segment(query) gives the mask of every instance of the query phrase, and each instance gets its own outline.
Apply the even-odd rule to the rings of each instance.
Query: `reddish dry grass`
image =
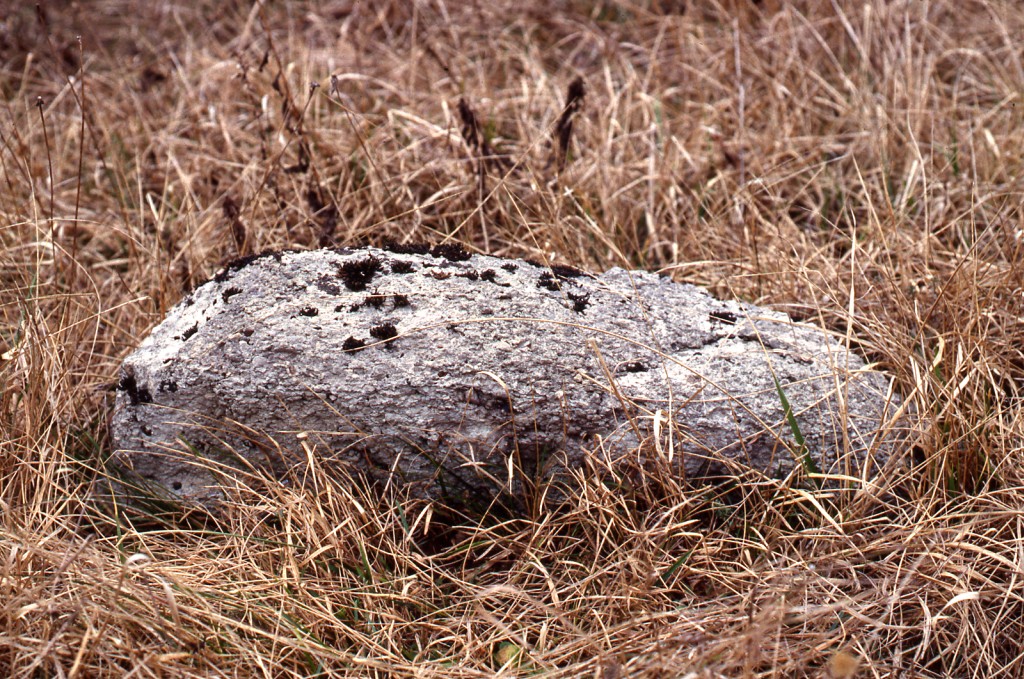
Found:
[[[1024,491],[1021,484],[1024,275],[1020,129],[1024,11],[1010,0],[854,2],[429,2],[241,4],[96,0],[61,9],[10,8],[0,23],[0,346],[0,589],[0,664],[13,676],[652,676],[1020,676],[1024,670]],[[838,330],[887,371],[923,418],[923,434],[902,471],[878,480],[885,492],[810,493],[763,480],[717,496],[659,476],[629,494],[586,483],[573,512],[520,519],[461,519],[397,497],[362,496],[338,478],[238,504],[220,523],[181,515],[161,525],[130,526],[96,507],[88,495],[109,449],[105,429],[118,362],[180,297],[231,257],[271,248],[383,242],[387,239],[458,240],[477,250],[602,268],[619,265],[659,269],[727,296],[765,303]],[[581,76],[587,93],[569,134],[560,123],[570,83]]]

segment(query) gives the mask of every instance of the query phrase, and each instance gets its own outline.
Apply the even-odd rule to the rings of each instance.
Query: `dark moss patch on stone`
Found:
[[[413,272],[416,269],[412,262],[401,260],[394,260],[390,261],[392,273],[399,274],[405,274]]]
[[[223,291],[222,295],[222,299],[225,303],[229,302],[230,298],[238,294],[242,293],[242,289],[232,286]]]
[[[350,352],[357,352],[363,349],[366,345],[365,341],[349,336],[343,343],[342,346],[343,351]]]
[[[585,272],[575,267],[564,265],[553,265],[550,268],[552,274],[558,278],[564,280],[580,277],[585,275]]]
[[[148,389],[144,386],[140,386],[137,382],[134,370],[131,366],[127,366],[120,374],[119,380],[117,388],[122,391],[126,392],[129,399],[130,405],[134,406],[152,402],[152,397]]]
[[[319,311],[316,307],[310,306],[306,306],[299,311],[299,315],[306,317],[314,317],[318,315]]]
[[[436,257],[442,257],[449,261],[455,262],[468,261],[472,256],[460,243],[444,243],[436,245],[430,249],[430,254]]]
[[[230,261],[214,276],[213,280],[217,282],[224,282],[231,278],[232,274],[248,266],[257,261],[271,257],[280,262],[283,255],[293,251],[289,250],[282,251],[266,251],[256,254],[239,257]]]
[[[431,246],[426,243],[411,243],[403,244],[393,240],[389,240],[384,243],[383,248],[396,254],[425,255],[431,253]]]
[[[392,323],[386,322],[381,324],[371,327],[369,332],[372,337],[378,340],[383,341],[391,340],[398,335],[397,327]]]
[[[162,380],[158,387],[158,392],[164,393],[165,392],[178,392],[178,386],[176,382],[172,380]]]
[[[549,266],[530,259],[523,260],[532,265],[546,270],[542,277],[546,274],[548,277],[563,280],[567,280],[587,275],[587,273],[575,267],[564,265],[553,265]]]
[[[387,295],[380,294],[376,293],[367,296],[364,300],[365,305],[375,308],[381,308],[387,300]]]
[[[555,276],[550,272],[546,271],[539,276],[537,283],[538,287],[544,288],[553,291],[559,291],[561,286]]]
[[[518,266],[512,262],[507,262],[503,264],[502,263],[501,268],[509,272],[514,272],[518,270]]]
[[[184,331],[180,337],[182,341],[187,341],[198,332],[198,322],[189,328]]]
[[[372,255],[364,259],[348,261],[338,266],[338,276],[347,288],[354,291],[364,291],[381,267],[381,260]]]
[[[476,270],[470,269],[456,274],[457,277],[465,278],[469,280],[474,281],[479,280],[480,275]]]
[[[314,283],[319,290],[330,295],[337,295],[341,293],[341,289],[340,288],[332,277],[326,275],[322,275]]]
[[[396,308],[401,308],[408,307],[412,304],[409,299],[406,295],[402,294],[394,294],[393,297],[393,306]]]
[[[590,304],[590,293],[580,293],[568,292],[567,296],[573,304],[573,310],[577,313],[584,313],[587,308]]]

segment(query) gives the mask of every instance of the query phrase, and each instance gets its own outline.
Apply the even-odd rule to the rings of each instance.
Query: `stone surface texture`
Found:
[[[458,245],[270,253],[232,263],[180,302],[122,366],[111,424],[115,467],[184,501],[213,505],[224,496],[218,486],[236,470],[263,469],[280,478],[300,478],[305,464],[340,465],[371,481],[401,484],[415,496],[484,505],[499,494],[515,496],[541,479],[572,483],[570,471],[583,469],[589,454],[613,470],[625,457],[640,465],[667,464],[689,476],[716,474],[741,465],[778,477],[805,463],[777,384],[789,403],[807,452],[820,472],[870,476],[887,459],[893,445],[878,432],[897,409],[886,379],[819,328],[792,322],[786,315],[746,304],[718,300],[698,288],[649,273],[614,269],[601,274],[465,253]]]

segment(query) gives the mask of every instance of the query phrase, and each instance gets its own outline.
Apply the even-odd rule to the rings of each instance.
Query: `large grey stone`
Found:
[[[181,499],[211,505],[223,496],[218,485],[239,470],[259,468],[281,478],[310,464],[342,466],[371,481],[405,484],[411,494],[459,504],[485,504],[501,492],[516,497],[542,480],[572,481],[569,471],[582,469],[587,455],[597,455],[614,470],[626,455],[634,467],[661,463],[690,476],[715,474],[742,466],[781,476],[795,467],[867,478],[890,454],[894,439],[878,434],[897,408],[886,379],[819,328],[790,321],[786,315],[742,303],[717,300],[699,288],[643,272],[614,269],[601,274],[465,253],[456,246],[270,253],[236,262],[184,299],[123,363],[111,426],[116,467]]]

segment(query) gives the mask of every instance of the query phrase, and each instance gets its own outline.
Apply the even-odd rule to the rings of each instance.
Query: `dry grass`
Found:
[[[1024,9],[1011,0],[772,2],[404,2],[244,3],[100,0],[41,11],[11,2],[0,22],[0,446],[0,667],[17,677],[278,676],[921,676],[1008,677],[1024,675],[1024,505],[1021,392],[1024,375],[1024,228],[1020,108]],[[606,268],[618,264],[659,269],[724,295],[764,303],[833,327],[894,376],[896,387],[923,414],[922,437],[876,492],[812,493],[761,480],[725,493],[686,487],[659,475],[627,494],[588,481],[570,511],[519,518],[456,518],[397,496],[366,496],[338,478],[240,503],[218,522],[187,516],[134,527],[95,506],[88,494],[109,451],[105,425],[118,363],[177,300],[229,258],[270,248],[380,242],[386,238],[460,242],[482,251]],[[561,119],[571,81],[581,76],[587,93],[569,131]]]

